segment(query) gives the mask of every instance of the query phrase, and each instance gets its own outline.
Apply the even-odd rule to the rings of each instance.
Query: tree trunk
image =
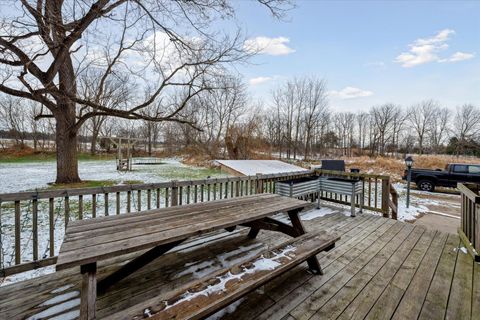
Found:
[[[90,153],[91,155],[95,155],[96,151],[96,146],[98,138],[99,133],[98,129],[94,127],[92,131],[92,135],[90,147]]]
[[[75,108],[67,104],[66,108],[70,109],[70,112],[62,112],[56,119],[56,134],[57,172],[56,183],[75,183],[81,181],[78,172],[77,145],[77,131],[71,128],[75,122]]]

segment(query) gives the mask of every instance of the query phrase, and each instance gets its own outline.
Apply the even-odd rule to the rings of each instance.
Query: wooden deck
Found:
[[[427,230],[423,227],[366,214],[352,218],[340,212],[303,222],[309,230],[335,230],[341,237],[334,250],[318,255],[324,271],[323,277],[309,274],[303,264],[266,286],[263,290],[254,292],[238,303],[222,311],[223,319],[445,319],[480,319],[480,265],[473,262],[470,256],[456,249],[460,243],[458,236],[436,231]],[[98,317],[101,318],[151,297],[185,285],[191,280],[240,261],[250,255],[289,239],[282,234],[264,231],[254,240],[248,240],[245,229],[231,233],[223,232],[207,238],[195,239],[183,245],[179,250],[166,255],[114,286],[110,292],[98,298]],[[77,269],[71,269],[0,288],[0,319],[12,319],[52,317],[61,313],[64,319],[73,319],[78,315],[79,295],[78,289],[79,277]],[[99,279],[114,270],[133,256],[126,256],[119,259],[109,260],[99,266]]]

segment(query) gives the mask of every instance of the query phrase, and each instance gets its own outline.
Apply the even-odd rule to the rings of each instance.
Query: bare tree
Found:
[[[26,111],[25,104],[21,99],[10,96],[2,96],[0,99],[0,121],[11,133],[15,140],[15,144],[20,146],[24,146],[26,141],[28,119]]]
[[[398,106],[391,104],[386,104],[376,107],[372,107],[370,112],[371,116],[371,120],[372,136],[370,140],[376,147],[371,149],[373,150],[377,149],[377,152],[384,156],[386,149],[386,145],[392,137],[393,133],[392,129],[392,125],[395,119],[396,113]]]
[[[356,115],[356,119],[358,124],[358,143],[359,149],[363,150],[365,148],[366,144],[367,132],[368,126],[369,114],[365,112],[361,112]]]
[[[478,140],[478,136],[480,135],[480,109],[472,104],[465,104],[458,108],[454,119],[453,132],[458,141],[456,149],[457,154],[462,153],[465,146],[469,140]]]
[[[150,0],[146,1],[108,0],[87,1],[41,0],[36,1],[20,0],[20,5],[13,6],[14,14],[5,14],[0,21],[0,92],[36,101],[42,104],[48,112],[37,115],[37,118],[48,117],[56,120],[57,174],[56,182],[65,183],[81,181],[78,174],[77,147],[78,133],[83,124],[91,118],[108,115],[128,119],[142,119],[150,121],[160,121],[187,122],[178,115],[189,100],[205,90],[213,89],[210,80],[223,71],[222,66],[249,57],[243,50],[243,42],[238,33],[232,37],[217,37],[218,33],[211,31],[211,22],[218,17],[224,18],[233,16],[234,10],[226,0],[170,1]],[[147,97],[132,96],[127,102],[128,108],[120,109],[80,95],[78,81],[90,68],[101,69],[103,73],[96,92],[104,91],[108,80],[114,78],[120,73],[127,73],[131,82],[156,83],[155,87]],[[150,117],[139,111],[161,101],[176,88],[181,88],[185,99],[175,106],[166,105],[163,113]],[[286,0],[257,0],[268,8],[273,15],[281,16]],[[106,53],[107,59],[95,59],[95,53],[100,51]],[[135,54],[144,59],[140,66],[134,66]],[[89,112],[79,113],[79,109],[89,107]]]
[[[400,140],[400,135],[404,127],[407,115],[401,107],[402,106],[397,106],[396,111],[395,109],[392,124],[392,145],[391,143],[392,150],[395,154],[396,157],[399,148]]]
[[[439,107],[438,103],[432,100],[426,100],[409,108],[407,112],[408,114],[408,120],[410,124],[415,131],[417,135],[419,151],[421,155],[424,151],[424,142],[426,137],[429,133],[430,128],[434,115],[435,110]]]
[[[355,114],[348,112],[339,112],[335,114],[333,119],[334,125],[336,129],[337,135],[339,137],[339,141],[341,150],[343,156],[351,156],[351,148],[353,144],[353,134]]]
[[[435,110],[432,120],[430,128],[430,142],[432,149],[433,153],[439,153],[442,145],[446,139],[448,134],[450,118],[451,114],[450,109],[443,107],[444,108],[439,108]]]
[[[301,91],[304,97],[303,120],[305,138],[304,139],[304,160],[308,159],[312,149],[312,139],[315,127],[320,119],[328,113],[328,103],[326,89],[326,81],[322,79],[311,78],[302,83],[306,86]]]

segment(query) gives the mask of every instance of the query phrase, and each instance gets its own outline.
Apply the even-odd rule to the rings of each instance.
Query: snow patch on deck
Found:
[[[265,248],[264,244],[260,243],[255,243],[245,246],[240,246],[236,249],[219,255],[214,259],[198,262],[185,263],[185,269],[178,273],[173,276],[174,279],[180,278],[180,277],[191,274],[194,278],[199,279],[211,273],[212,271],[212,267],[218,264],[220,265],[220,268],[227,268],[243,260],[247,260],[261,252]]]
[[[289,245],[275,254],[270,258],[266,258],[263,254],[251,264],[254,266],[250,268],[243,267],[243,271],[237,274],[232,274],[229,270],[227,273],[217,277],[218,282],[212,285],[207,286],[205,289],[197,292],[193,292],[187,291],[182,295],[180,299],[171,304],[166,303],[166,309],[168,309],[183,302],[188,302],[200,296],[208,296],[226,291],[226,286],[229,281],[236,280],[241,281],[244,276],[246,275],[255,273],[259,271],[271,271],[282,265],[278,260],[283,258],[292,259],[292,257],[288,254],[294,254],[296,247]]]
[[[59,295],[56,296],[43,302],[40,306],[48,306],[57,304],[64,301],[69,300],[72,298],[79,296],[80,292],[78,291],[73,291]]]
[[[329,214],[335,213],[336,211],[330,208],[326,207],[320,207],[322,208],[312,210],[305,213],[306,214],[301,214],[301,220],[312,220],[316,218],[323,217]]]
[[[74,286],[73,284],[69,284],[64,286],[63,286],[55,289],[50,292],[51,293],[56,294],[54,293],[59,293],[65,291]]]
[[[54,316],[57,316],[57,319],[64,319],[64,314],[58,315],[63,312],[72,309],[80,305],[80,298],[75,298],[77,299],[69,300],[46,309],[26,319],[29,320],[34,320],[46,318]],[[72,312],[74,311],[73,309]]]

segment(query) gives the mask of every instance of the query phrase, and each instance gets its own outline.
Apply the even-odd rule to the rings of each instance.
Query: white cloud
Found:
[[[262,84],[270,81],[273,80],[273,77],[263,77],[262,76],[258,77],[249,79],[249,84],[253,86],[256,85]]]
[[[362,97],[367,97],[373,95],[373,91],[361,90],[363,89],[348,86],[338,91],[335,90],[329,91],[329,96],[344,100],[345,99],[350,99]]]
[[[267,37],[261,36],[246,40],[244,44],[244,49],[252,53],[258,53],[272,55],[287,55],[294,52],[296,51],[287,45],[290,41],[290,38],[282,37],[271,38]]]
[[[421,38],[408,45],[410,48],[408,52],[404,52],[397,56],[394,61],[407,68],[431,62],[456,62],[473,58],[474,54],[468,53],[457,52],[449,58],[443,58],[439,57],[438,53],[448,48],[448,44],[446,43],[450,38],[450,36],[455,34],[455,31],[450,29],[444,29],[439,32],[433,37],[423,39]]]
[[[473,53],[456,52],[447,60],[450,62],[455,62],[467,60],[471,59],[475,57],[475,54]]]

